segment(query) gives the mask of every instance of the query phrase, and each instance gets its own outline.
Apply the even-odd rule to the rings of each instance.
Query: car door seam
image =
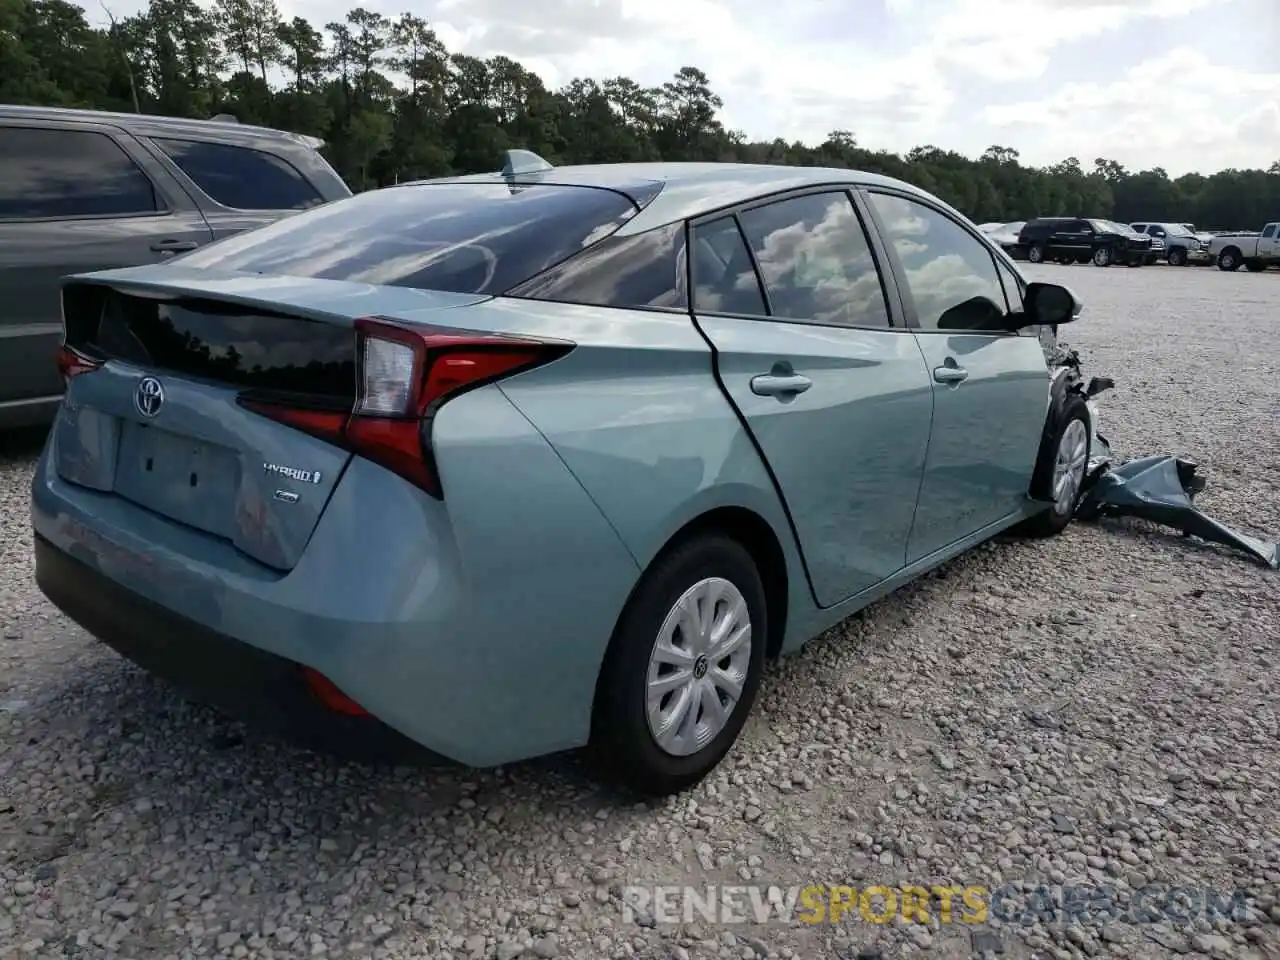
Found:
[[[818,598],[804,550],[801,544],[796,523],[779,481],[761,446],[750,427],[744,414],[733,401],[720,369],[719,352],[712,339],[701,326],[696,317],[691,314],[690,318],[694,328],[706,343],[710,351],[712,376],[721,392],[722,398],[732,412],[756,453],[772,485],[788,524],[809,592],[816,607],[820,609],[827,609]]]

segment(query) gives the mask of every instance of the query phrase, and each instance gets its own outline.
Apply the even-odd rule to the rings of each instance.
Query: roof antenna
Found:
[[[501,175],[506,179],[510,179],[514,177],[543,173],[554,169],[553,165],[531,151],[519,149],[513,149],[505,152],[505,160]]]

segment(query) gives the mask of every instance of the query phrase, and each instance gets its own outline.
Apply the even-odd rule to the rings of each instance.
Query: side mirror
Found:
[[[1040,325],[1048,325],[1055,326],[1073,321],[1082,312],[1083,306],[1066,287],[1057,284],[1037,282],[1032,282],[1027,285],[1024,297],[1024,311],[1021,318],[1023,326]]]

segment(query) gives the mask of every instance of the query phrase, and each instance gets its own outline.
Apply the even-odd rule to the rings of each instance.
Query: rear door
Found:
[[[212,233],[190,197],[133,138],[113,126],[94,123],[0,119],[0,402],[56,395],[63,391],[53,357],[61,334],[59,281],[68,274],[154,262],[211,240]]]
[[[876,190],[867,194],[880,231],[893,248],[890,260],[902,291],[905,309],[933,379],[934,411],[926,467],[906,558],[911,563],[995,524],[1024,508],[1049,401],[1049,378],[1045,357],[1038,338],[1000,330],[1009,311],[993,253],[970,229],[941,209],[914,197]]]
[[[1269,223],[1264,228],[1258,243],[1258,257],[1270,260],[1280,258],[1280,224],[1274,223]]]
[[[152,136],[148,141],[175,165],[179,174],[198,198],[216,237],[220,238],[272,222],[283,216],[324,203],[327,198],[285,157],[249,146],[183,138],[165,138]]]
[[[825,607],[839,602],[901,570],[924,465],[933,403],[928,375],[911,331],[891,323],[892,312],[876,256],[849,192],[829,190],[795,195],[698,222],[692,228],[693,303],[697,324],[715,348],[718,377],[773,473],[795,527],[816,598]]]

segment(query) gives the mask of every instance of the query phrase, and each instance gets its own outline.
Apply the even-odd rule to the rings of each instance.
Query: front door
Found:
[[[870,192],[870,200],[884,235],[896,250],[895,267],[908,312],[918,324],[915,334],[933,381],[934,413],[923,483],[906,554],[910,563],[1022,511],[1028,502],[1028,492],[1048,408],[1050,383],[1044,352],[1037,338],[1002,330],[1009,311],[993,255],[985,243],[949,214],[916,199],[885,192]]]
[[[54,360],[61,333],[60,280],[69,274],[151,263],[212,240],[211,231],[187,194],[166,178],[163,169],[128,136],[104,124],[5,120],[0,123],[0,402],[59,395],[63,391]]]
[[[815,596],[821,606],[834,605],[902,569],[925,461],[933,402],[930,381],[914,337],[904,326],[892,327],[877,263],[849,194],[841,190],[792,196],[695,225],[692,251],[695,322],[715,347],[718,376],[728,397],[742,416],[773,473],[793,522]]]

